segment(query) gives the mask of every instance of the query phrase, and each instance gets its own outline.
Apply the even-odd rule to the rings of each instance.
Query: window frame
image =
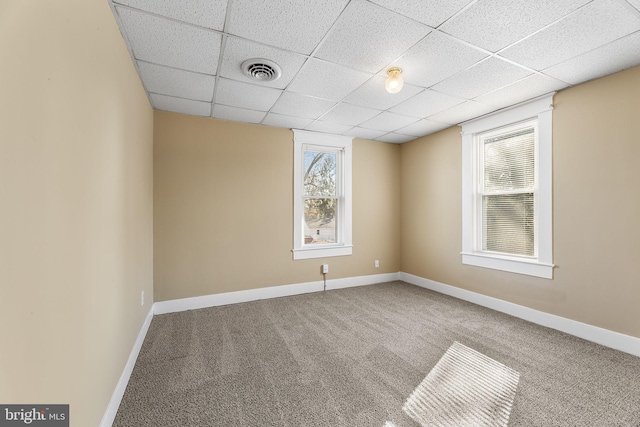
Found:
[[[292,251],[294,260],[308,259],[352,255],[352,138],[348,137],[293,129],[294,135],[294,178],[293,247]],[[306,147],[323,151],[336,152],[336,195],[338,199],[338,209],[336,213],[336,243],[304,244],[304,199],[303,176],[304,152]]]
[[[549,279],[553,278],[553,260],[552,245],[553,241],[552,218],[552,106],[553,93],[501,111],[462,124],[462,247],[461,256],[463,264],[505,271]],[[537,257],[510,255],[482,250],[481,230],[478,230],[479,222],[477,206],[479,169],[481,166],[478,154],[479,135],[502,128],[506,128],[531,120],[537,120],[536,172],[537,176],[537,187],[534,195],[537,218],[536,229]]]

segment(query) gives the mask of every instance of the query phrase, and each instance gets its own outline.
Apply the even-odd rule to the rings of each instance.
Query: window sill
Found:
[[[340,245],[338,246],[308,247],[293,250],[293,259],[295,260],[319,258],[329,257],[344,256],[352,255],[352,245]]]
[[[464,264],[504,271],[532,276],[549,279],[553,279],[553,264],[542,263],[536,260],[530,260],[506,257],[479,253],[466,253],[462,252],[462,263]]]

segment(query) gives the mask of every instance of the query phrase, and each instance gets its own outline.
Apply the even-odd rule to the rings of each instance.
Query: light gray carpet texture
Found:
[[[114,422],[113,427],[288,426],[382,426],[413,427],[419,426],[402,408],[406,400],[456,341],[520,373],[519,381],[509,420],[509,426],[640,426],[640,358],[602,346],[498,312],[402,282],[384,283],[154,316]]]

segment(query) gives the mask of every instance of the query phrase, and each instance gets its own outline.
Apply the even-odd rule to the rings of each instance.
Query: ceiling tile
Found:
[[[379,115],[361,124],[361,127],[377,130],[391,132],[408,125],[417,121],[417,119],[388,112],[384,112]]]
[[[262,111],[268,111],[273,105],[281,94],[283,92],[276,89],[249,84],[226,79],[219,79],[218,86],[215,96],[215,103],[236,107]]]
[[[524,79],[510,85],[476,98],[475,101],[501,108],[513,105],[551,92],[568,87],[566,83],[550,77],[542,75],[531,75]]]
[[[552,76],[572,84],[577,84],[589,80],[597,78],[638,65],[640,65],[640,31],[633,34],[574,58],[544,70],[544,73]]]
[[[445,32],[468,42],[493,52],[497,51],[511,44],[559,19],[592,0],[533,0],[484,0],[475,3],[469,8],[443,25],[440,29]]]
[[[385,131],[380,131],[369,129],[362,128],[358,127],[355,127],[343,134],[346,135],[356,137],[362,139],[374,139],[385,134]]]
[[[265,112],[239,108],[216,104],[213,108],[212,116],[216,118],[233,121],[252,123],[260,123],[266,114]]]
[[[404,56],[393,64],[402,68],[404,81],[425,87],[429,87],[469,67],[489,55],[488,54],[455,40],[450,37],[438,32],[432,32],[422,41],[408,51]]]
[[[309,59],[305,65],[290,85],[287,90],[304,94],[337,101],[341,100],[352,91],[364,83],[372,75],[335,64],[315,59]]]
[[[312,119],[316,119],[328,111],[335,106],[336,102],[307,96],[286,91],[282,95],[271,109],[271,112],[277,113],[290,116],[294,116]]]
[[[211,110],[211,103],[184,99],[151,93],[150,95],[154,108],[162,110],[197,116],[210,116]]]
[[[322,117],[322,120],[354,126],[359,124],[381,113],[381,111],[359,106],[344,103],[340,103],[334,108]]]
[[[402,135],[403,134],[393,133],[388,133],[384,135],[375,139],[378,141],[392,143],[396,143],[398,144],[410,141],[416,139],[414,136]]]
[[[207,74],[216,74],[222,36],[215,32],[170,20],[120,7],[115,7],[131,43],[132,50],[135,58],[154,63]]]
[[[348,0],[309,0],[301,1],[279,0],[234,0],[231,4],[231,16],[228,26],[228,32],[252,40],[289,50],[305,54],[310,54],[322,39],[348,3]]]
[[[429,117],[428,119],[433,121],[452,124],[453,125],[484,115],[496,110],[495,107],[473,101],[469,101],[455,106],[448,110]]]
[[[501,55],[509,59],[537,70],[542,70],[615,40],[640,29],[640,20],[617,0],[596,0],[555,24],[503,51]]]
[[[377,4],[430,26],[436,28],[446,20],[471,2],[471,0],[441,0],[419,1],[411,2],[404,0],[370,0]]]
[[[141,77],[145,87],[150,92],[190,99],[210,102],[212,100],[215,81],[215,77],[208,75],[170,68],[145,62],[139,61],[137,62]]]
[[[385,89],[385,78],[381,76],[376,76],[368,81],[345,98],[347,103],[358,105],[380,110],[386,110],[400,103],[422,91],[424,89],[406,83],[403,88],[399,93],[393,94],[389,94]]]
[[[411,135],[417,137],[423,136],[432,133],[451,127],[453,125],[433,121],[424,119],[405,127],[398,129],[397,132],[404,135]]]
[[[313,122],[304,129],[314,131],[335,134],[342,134],[352,128],[352,126],[330,122],[318,120]]]
[[[287,128],[306,128],[368,139],[383,138],[396,142],[408,137],[419,137],[541,95],[640,64],[640,0],[514,0],[510,2],[499,0],[108,0],[154,108]],[[239,64],[250,58],[266,58],[280,65],[284,74],[274,82],[254,82],[243,74]],[[402,68],[405,85],[399,94],[388,94],[383,88],[389,63]]]
[[[385,9],[362,0],[352,0],[337,23],[316,53],[316,57],[372,73],[378,72],[425,36],[430,30],[425,26],[416,22]]]
[[[472,98],[507,85],[520,79],[532,73],[531,72],[496,58],[490,58],[433,86],[434,90],[465,98]]]
[[[418,118],[422,118],[440,112],[465,101],[465,99],[452,96],[431,90],[425,90],[391,109],[392,112]]]
[[[168,17],[200,26],[217,30],[223,30],[228,0],[116,0],[114,2]]]
[[[262,122],[265,126],[266,125],[283,128],[298,129],[302,129],[309,125],[313,121],[310,119],[302,118],[283,115],[271,113],[269,113]]]
[[[255,83],[255,81],[248,78],[242,71],[241,66],[245,60],[253,58],[262,58],[270,60],[274,62],[280,66],[282,74],[278,80],[261,82],[261,85],[269,87],[284,89],[291,81],[300,69],[306,60],[305,56],[291,52],[267,46],[234,37],[228,37],[225,46],[219,75],[229,78],[250,83]]]

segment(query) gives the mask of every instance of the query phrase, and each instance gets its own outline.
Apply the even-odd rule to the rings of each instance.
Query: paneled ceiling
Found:
[[[324,132],[395,143],[405,142],[520,102],[640,64],[640,0],[214,0],[109,0],[117,21],[153,107],[157,109],[235,121]],[[279,80],[253,81],[242,72],[241,63],[250,58],[265,58],[278,64],[282,72]],[[403,70],[404,88],[397,94],[386,93],[384,86],[387,68],[397,66]]]

